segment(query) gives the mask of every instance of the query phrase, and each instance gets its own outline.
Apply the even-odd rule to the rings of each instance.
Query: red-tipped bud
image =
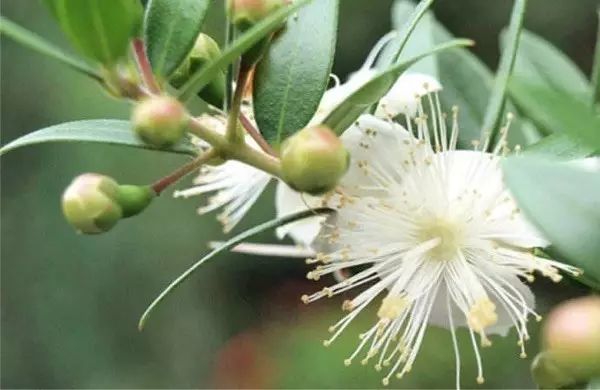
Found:
[[[243,29],[251,26],[255,24],[268,16],[285,5],[289,3],[289,0],[227,0],[227,4],[226,7],[229,18],[233,24]]]
[[[172,145],[180,141],[184,134],[187,121],[187,114],[182,104],[174,98],[166,96],[158,96],[148,98],[139,103],[134,109],[132,117],[132,122],[134,130],[140,139],[146,143],[157,148],[164,148]]]
[[[543,335],[543,341],[545,349],[556,366],[568,372],[574,379],[583,381],[600,374],[600,296],[589,296],[568,301],[559,306],[550,313],[545,325]]]
[[[122,209],[117,200],[119,189],[118,183],[109,177],[92,173],[86,173],[75,178],[65,191],[62,198],[62,206],[63,212],[68,222],[81,233],[90,234],[97,234],[105,232],[111,229],[122,217]]]
[[[347,170],[349,162],[349,155],[338,137],[326,126],[320,125],[303,129],[285,141],[282,146],[281,158],[283,179],[295,190],[315,195],[324,193],[333,189]]]

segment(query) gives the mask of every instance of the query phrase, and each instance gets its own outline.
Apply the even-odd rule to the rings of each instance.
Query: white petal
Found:
[[[260,196],[271,179],[270,175],[260,170],[240,162],[232,160],[217,166],[206,165],[202,168],[199,176],[194,179],[195,186],[185,190],[175,192],[173,196],[186,198],[192,196],[213,193],[207,205],[199,208],[198,213],[203,214],[220,208],[224,208],[218,218],[224,226],[224,231],[227,232],[234,228]]]
[[[279,180],[276,191],[276,209],[278,218],[302,211],[308,210],[310,208],[316,208],[321,206],[323,201],[322,197],[317,197],[299,193],[295,191]],[[322,222],[325,220],[326,216],[315,216],[291,223],[277,228],[276,232],[277,236],[281,239],[288,235],[298,244],[306,247],[310,247],[320,231]]]
[[[448,168],[448,175],[450,179],[448,185],[448,196],[451,201],[468,197],[478,197],[472,202],[467,201],[462,203],[465,207],[474,207],[469,204],[474,203],[480,208],[474,208],[473,212],[480,215],[488,215],[488,220],[481,228],[480,233],[486,235],[486,239],[492,239],[523,248],[544,247],[550,244],[532,224],[527,221],[522,213],[518,212],[518,206],[504,185],[502,171],[499,163],[499,159],[488,153],[466,150],[456,150],[443,153],[442,156]],[[476,195],[472,194],[474,190],[478,191]]]
[[[360,71],[353,73],[345,83],[339,85],[329,89],[324,93],[316,113],[315,114],[310,123],[312,125],[321,123],[327,116],[330,113],[345,99],[371,79],[375,75],[376,71],[371,69],[361,69]]]
[[[376,116],[383,118],[393,118],[400,114],[404,114],[413,117],[416,115],[420,98],[430,93],[440,91],[442,87],[438,80],[426,74],[414,73],[405,73],[397,80],[385,96],[381,99],[376,111]]]
[[[496,311],[498,319],[496,324],[486,329],[486,334],[497,334],[502,336],[506,336],[510,330],[515,325],[511,317],[497,295],[488,290],[489,297],[496,307]],[[448,312],[446,304],[447,294],[447,289],[443,286],[439,291],[434,303],[429,320],[429,324],[449,329],[449,323]],[[532,309],[535,307],[535,299],[529,287],[521,281],[518,277],[506,272],[499,271],[495,271],[494,280],[501,278],[517,290],[522,295],[526,305]],[[466,327],[467,323],[466,316],[451,298],[453,324],[456,327]]]
[[[382,173],[392,181],[399,182],[398,169],[410,153],[409,134],[403,127],[395,123],[379,119],[371,115],[362,115],[356,123],[343,133],[341,139],[344,145],[349,152],[351,157],[350,166],[341,183],[354,194],[364,194],[372,192],[376,187],[380,187],[372,170]]]

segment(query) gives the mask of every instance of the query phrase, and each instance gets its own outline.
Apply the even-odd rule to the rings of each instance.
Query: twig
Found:
[[[160,93],[160,88],[153,74],[151,65],[148,59],[147,54],[145,50],[143,41],[139,38],[135,38],[132,42],[133,51],[137,62],[140,73],[143,79],[144,83],[151,93],[156,94]]]

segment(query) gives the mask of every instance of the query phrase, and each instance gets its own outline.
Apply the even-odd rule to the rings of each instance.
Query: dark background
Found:
[[[124,222],[108,234],[93,237],[77,236],[62,218],[58,202],[63,189],[76,174],[89,171],[109,174],[121,182],[148,183],[182,163],[181,158],[101,146],[47,145],[16,151],[2,157],[1,238],[1,386],[38,388],[159,387],[378,387],[381,376],[370,367],[343,367],[343,358],[354,350],[361,324],[350,327],[340,341],[326,350],[321,344],[328,327],[340,314],[341,298],[304,308],[297,297],[322,286],[304,279],[307,268],[302,261],[223,255],[203,268],[161,307],[141,334],[135,324],[146,305],[168,282],[207,251],[206,241],[224,237],[212,216],[201,218],[194,213],[201,199],[177,200],[165,195],[141,216]],[[127,118],[130,107],[105,96],[92,82],[46,58],[3,38],[1,42],[1,118],[2,144],[31,131],[60,122],[90,118]],[[589,75],[596,29],[596,0],[530,0],[525,26],[559,46]],[[497,36],[508,20],[512,1],[440,0],[433,7],[438,18],[456,35],[476,39],[474,50],[493,70],[498,58]],[[341,76],[357,69],[376,40],[390,29],[390,0],[342,0],[339,39],[334,72]],[[454,387],[454,362],[448,332],[431,328],[411,376],[391,383],[394,387]],[[482,387],[531,387],[528,370],[530,360],[519,360],[515,336],[494,339],[494,347],[483,351],[487,382]],[[1,13],[68,49],[68,45],[40,1],[28,0],[1,0]],[[238,230],[273,216],[273,191],[266,193]],[[461,333],[464,387],[475,387],[474,360],[466,338]],[[221,39],[222,11],[214,6],[205,30]],[[565,296],[575,292],[568,282],[553,290]],[[534,335],[529,349],[534,356],[537,324],[530,324]],[[274,240],[271,232],[259,238],[264,241]],[[542,308],[555,301],[557,297],[542,302]],[[369,316],[363,315],[363,327]]]

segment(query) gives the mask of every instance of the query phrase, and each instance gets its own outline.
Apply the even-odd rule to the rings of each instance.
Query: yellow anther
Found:
[[[407,306],[407,300],[404,296],[394,295],[389,295],[383,299],[381,306],[378,312],[378,317],[382,319],[392,320],[397,318],[401,315],[403,311]]]
[[[495,324],[498,318],[495,309],[495,305],[487,298],[482,298],[474,303],[471,307],[467,316],[467,321],[470,328],[475,331],[480,333],[484,331],[484,329]]]

